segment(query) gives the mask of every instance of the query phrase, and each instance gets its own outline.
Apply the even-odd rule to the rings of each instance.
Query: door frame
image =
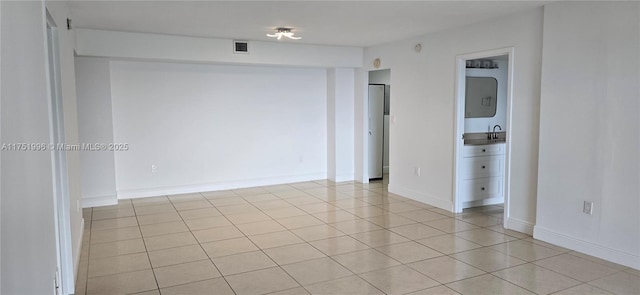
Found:
[[[462,212],[462,202],[459,197],[462,173],[462,161],[464,141],[463,139],[464,129],[465,87],[466,89],[466,60],[502,56],[506,55],[508,59],[507,84],[507,93],[506,126],[505,125],[506,134],[503,191],[504,195],[504,227],[509,229],[508,222],[510,213],[510,178],[512,125],[513,78],[514,69],[514,46],[490,50],[456,55],[455,98],[454,143],[455,151],[454,160],[453,207],[453,212],[457,213]]]
[[[75,276],[72,251],[72,241],[70,221],[69,188],[66,151],[55,148],[58,143],[64,143],[65,139],[64,113],[63,98],[61,88],[61,77],[59,51],[59,37],[57,25],[49,12],[45,9],[46,13],[47,61],[46,65],[48,90],[49,125],[50,141],[54,146],[50,149],[52,165],[52,174],[55,227],[57,264],[56,279],[59,294],[71,294],[75,292]]]
[[[384,110],[386,103],[384,96],[386,93],[387,85],[378,83],[368,83],[367,86],[367,100],[366,98],[367,104],[367,127],[366,131],[367,137],[367,151],[368,151],[366,160],[369,165],[367,167],[367,177],[369,181],[374,180],[379,180],[384,179],[384,152],[385,154],[384,143],[385,136],[384,129]],[[382,176],[379,178],[371,178],[371,175],[369,175],[369,171],[370,165],[369,161],[370,151],[370,127],[370,121],[369,117],[370,113],[369,94],[369,86],[383,86],[383,114],[382,119],[383,123],[382,134],[382,156],[381,163]]]

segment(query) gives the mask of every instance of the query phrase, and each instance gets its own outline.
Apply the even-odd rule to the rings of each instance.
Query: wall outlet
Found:
[[[421,168],[419,167],[414,167],[414,172],[415,176],[421,176]]]
[[[151,171],[152,173],[156,173],[157,171],[157,165],[151,165]]]
[[[588,201],[584,201],[583,206],[583,213],[591,215],[593,214],[593,202]]]

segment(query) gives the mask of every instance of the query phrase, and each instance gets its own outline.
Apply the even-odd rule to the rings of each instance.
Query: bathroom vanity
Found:
[[[481,133],[465,134],[465,144],[463,147],[462,155],[460,192],[459,197],[463,208],[503,203],[504,201],[504,195],[503,191],[505,151],[505,132],[497,132],[495,133]]]

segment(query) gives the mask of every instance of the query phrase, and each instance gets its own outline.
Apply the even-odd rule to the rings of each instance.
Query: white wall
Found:
[[[129,151],[115,153],[116,181],[119,198],[219,189],[325,178],[327,174],[327,74],[325,69],[207,65],[111,61],[111,88],[115,142],[130,144]],[[157,173],[151,173],[151,165],[157,165]]]
[[[325,146],[321,154],[315,146],[307,155],[302,150],[308,146],[297,142],[291,137],[288,147],[277,152],[289,151],[281,171],[263,166],[275,166],[278,162],[260,163],[250,169],[251,173],[240,172],[220,178],[217,172],[208,171],[202,174],[203,167],[186,165],[201,177],[185,179],[186,175],[174,182],[161,179],[171,173],[158,165],[158,170],[148,182],[134,185],[139,179],[131,180],[124,175],[139,173],[121,169],[122,153],[116,153],[116,183],[119,198],[198,189],[209,189],[267,184],[275,182],[306,180],[312,178],[325,178],[327,174],[326,160],[321,167],[315,162],[320,158],[327,159],[327,135],[333,140],[343,138],[335,145],[338,151],[334,158],[332,171],[342,175],[337,179],[348,180],[353,178],[353,114],[343,107],[353,105],[353,95],[348,99],[340,98],[334,101],[340,109],[336,112],[328,113],[326,104],[309,116],[305,113],[311,105],[276,105],[286,109],[279,113],[258,97],[268,94],[267,99],[275,99],[279,94],[278,103],[292,98],[282,93],[289,93],[293,96],[306,98],[315,104],[320,97],[327,103],[327,68],[343,73],[337,81],[340,94],[347,90],[344,85],[353,83],[353,68],[362,66],[362,48],[251,41],[249,54],[232,54],[232,40],[138,33],[91,30],[77,30],[77,51],[80,56],[146,61],[157,63],[162,61],[172,63],[160,67],[153,79],[162,80],[160,72],[165,70],[173,72],[180,67],[202,73],[202,82],[214,76],[221,81],[221,85],[212,84],[203,92],[224,93],[225,98],[217,98],[227,104],[232,104],[236,95],[254,97],[259,104],[248,104],[248,110],[267,116],[265,111],[256,109],[265,105],[278,126],[284,120],[296,123],[293,129],[287,124],[287,131],[294,133],[312,124],[309,134],[315,132],[315,136],[326,135],[323,139]],[[321,130],[314,125],[322,114],[336,116],[334,133],[328,134],[326,126]],[[115,87],[130,84],[121,81],[117,85],[112,81],[114,116],[114,125],[132,123],[116,116]],[[226,132],[225,136],[234,137],[233,132],[245,134],[248,128],[247,123],[236,125],[237,129]],[[169,85],[188,88],[195,83],[181,77],[178,82],[170,81]],[[149,162],[136,169],[148,174],[153,163]],[[253,153],[258,156],[264,155],[265,151],[241,151],[235,154]],[[158,148],[149,146],[149,150],[156,150],[149,155],[160,159]],[[225,119],[238,121],[251,115],[236,111],[243,116]],[[249,140],[239,136],[231,142],[242,144]],[[151,97],[147,89],[136,89],[142,95]],[[252,66],[260,71],[254,73],[247,67],[235,67],[239,65]],[[189,98],[207,94],[188,93]],[[303,141],[310,135],[306,134],[295,139]],[[205,66],[205,64],[225,64],[230,66]],[[233,69],[224,75],[219,69]],[[114,67],[110,68],[113,79],[120,79],[114,75]],[[118,128],[115,127],[115,140],[118,141]],[[151,81],[144,87],[149,87],[158,81]],[[205,118],[220,123],[221,119]],[[324,73],[324,77],[318,79],[318,73]],[[155,98],[145,98],[148,104]],[[177,102],[167,99],[171,106]],[[309,144],[318,143],[315,137]],[[232,163],[234,158],[229,156],[228,163]],[[298,99],[292,99],[296,103],[303,103]],[[252,171],[256,168],[269,171]],[[345,141],[345,134],[349,134],[349,139]],[[301,109],[304,115],[296,114]],[[299,116],[295,121],[290,116]],[[310,83],[314,85],[303,90]],[[126,87],[120,89],[128,93]],[[304,125],[296,125],[301,120]],[[169,145],[179,145],[176,141]],[[248,80],[243,82],[245,74]],[[188,116],[183,113],[176,116]],[[322,122],[328,122],[325,116]],[[212,69],[212,73],[204,73]],[[317,88],[321,83],[323,88]]]
[[[77,57],[75,64],[75,68],[77,76],[78,118],[82,123],[79,127],[79,138],[82,143],[114,143],[111,97],[110,68],[108,59],[102,58],[95,58]],[[81,151],[81,170],[83,206],[88,207],[98,206],[116,202],[115,161],[114,151]]]
[[[337,179],[337,152],[336,147],[338,143],[336,133],[338,132],[336,119],[337,115],[337,83],[339,83],[336,77],[336,69],[328,69],[327,72],[327,179],[334,181]]]
[[[47,152],[1,152],[1,223],[0,234],[2,241],[0,257],[2,257],[0,294],[53,294],[56,265],[56,248],[52,177],[52,154]],[[50,143],[46,57],[45,11],[43,2],[17,2],[1,1],[1,67],[1,114],[0,119],[2,143]]]
[[[354,69],[336,68],[327,70],[327,157],[328,161],[327,168],[327,179],[337,182],[354,180],[354,96],[355,92],[354,85],[355,73]]]
[[[455,55],[515,46],[513,119],[512,126],[513,132],[511,162],[511,194],[512,205],[509,214],[512,220],[531,228],[535,222],[539,111],[539,102],[542,25],[542,9],[534,9],[512,15],[468,26],[365,49],[364,63],[369,71],[374,58],[380,58],[384,67],[390,68],[392,73],[391,80],[393,87],[393,104],[390,115],[397,120],[390,125],[390,191],[450,210],[453,208],[454,119]],[[414,167],[422,167],[422,176],[414,176]],[[422,44],[422,53],[415,53],[414,46],[418,43]],[[366,107],[364,102],[365,96],[359,96],[357,104]],[[363,136],[362,129],[356,131],[356,136]]]
[[[363,68],[357,68],[355,71],[355,77],[354,81],[355,85],[354,120],[354,163],[355,165],[354,170],[355,180],[364,183],[369,183],[368,172],[368,117],[368,83],[369,75],[367,70]]]
[[[390,146],[390,139],[389,141],[390,135],[390,116],[388,115],[384,115],[383,122],[383,130],[384,134],[383,145],[383,173],[389,173],[389,163],[390,163],[389,159],[390,151],[389,152]]]
[[[234,54],[232,40],[226,39],[202,38],[142,33],[121,32],[92,30],[77,30],[78,55],[87,56],[145,59],[181,62],[196,62],[291,66],[326,67],[338,67],[353,68],[362,66],[362,48],[354,47],[297,44],[273,42],[251,41],[249,45],[250,54]]]
[[[348,68],[335,68],[336,78],[336,136],[337,142],[336,149],[336,181],[349,181],[354,179],[354,139],[353,135],[354,131],[354,100],[355,98],[354,69]]]
[[[542,81],[538,199],[538,210],[535,237],[553,243],[636,268],[640,268],[640,120],[640,91],[638,84],[640,80],[640,4],[636,2],[618,2],[586,3],[556,3],[545,6]],[[584,200],[594,202],[594,212],[591,216],[581,212]]]
[[[508,67],[508,62],[501,60],[497,61],[499,68],[497,69],[466,69],[466,77],[494,77],[497,81],[497,98],[496,113],[493,117],[483,118],[465,118],[464,121],[464,133],[473,132],[487,132],[487,127],[491,125],[491,131],[495,125],[500,125],[500,126],[504,132],[506,130],[507,112],[507,93],[508,87],[507,83]],[[497,127],[495,131],[499,131]]]

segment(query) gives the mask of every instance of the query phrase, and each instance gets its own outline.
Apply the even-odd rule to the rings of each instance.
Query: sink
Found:
[[[464,141],[464,145],[486,145],[497,144],[506,143],[506,139],[504,138],[492,139],[488,139],[484,138],[486,139],[465,139]]]
[[[506,134],[505,130],[500,132],[488,132],[464,133],[463,137],[464,141],[464,145],[483,145],[500,144],[506,142]],[[492,139],[493,136],[497,137]]]

